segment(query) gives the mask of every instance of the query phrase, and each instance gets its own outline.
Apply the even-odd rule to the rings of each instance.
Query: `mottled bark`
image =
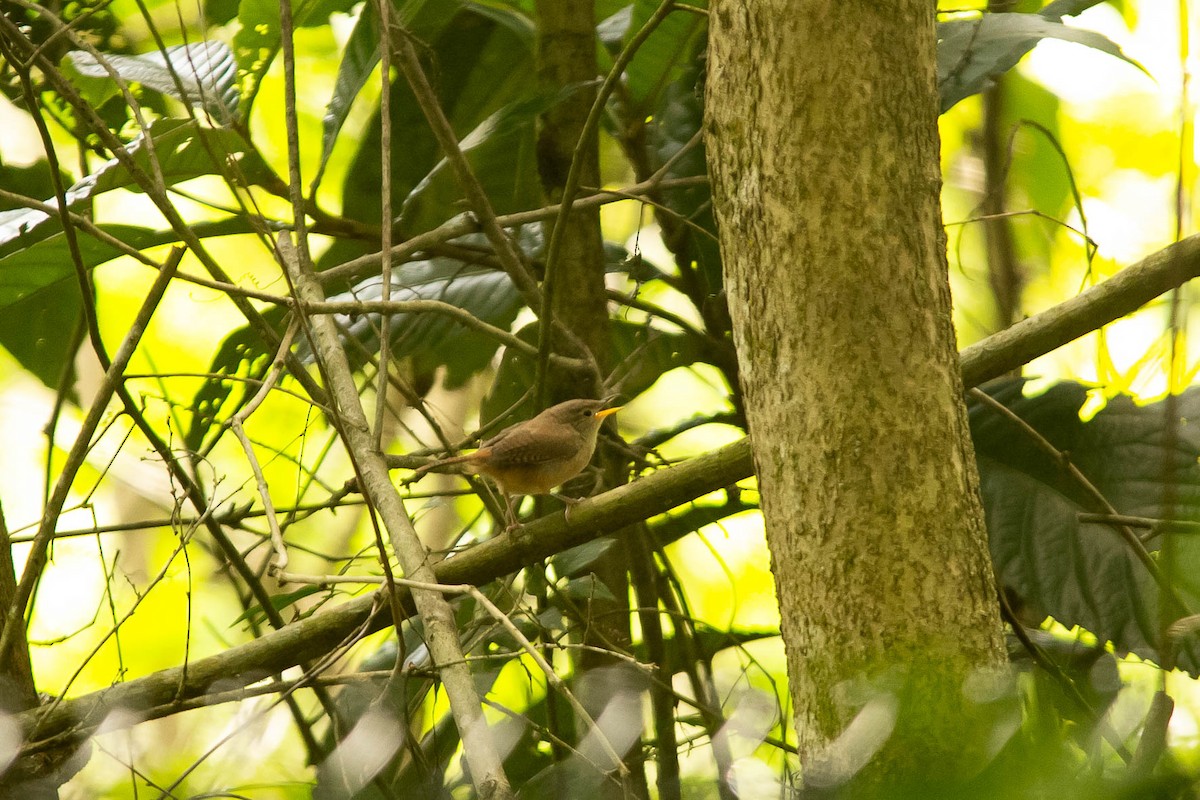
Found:
[[[883,3],[815,0],[720,1],[711,10],[706,132],[730,306],[778,595],[805,780],[813,785],[856,777],[866,787],[954,774],[975,743],[966,736],[976,711],[964,693],[964,680],[1002,660],[1002,640],[956,353],[940,210],[933,4],[920,0]],[[861,709],[865,687],[874,687],[871,733],[884,743],[869,768],[858,773],[862,754],[834,742]]]

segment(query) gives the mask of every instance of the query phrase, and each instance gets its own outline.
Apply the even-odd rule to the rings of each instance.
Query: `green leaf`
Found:
[[[549,561],[550,565],[554,567],[556,574],[566,577],[576,576],[602,556],[617,542],[613,537],[601,537],[571,548],[555,555]]]
[[[700,288],[706,297],[716,296],[722,289],[722,265],[709,184],[705,182],[698,186],[665,190],[662,194],[662,202],[672,214],[659,213],[666,244],[681,265],[695,264],[700,278],[705,284]],[[701,128],[703,121],[703,105],[698,87],[701,76],[699,62],[691,62],[691,66],[665,88],[654,111],[654,122],[649,131],[649,140],[655,169],[664,165],[686,145]],[[673,164],[667,175],[668,179],[707,175],[706,152],[702,141]]]
[[[1068,176],[1069,165],[1046,134],[1025,124],[1018,134],[1020,145],[1014,153],[1008,174],[1009,195],[1013,198],[1012,206],[1028,206],[1055,218],[1064,217],[1071,194]],[[1059,114],[1061,103],[1057,96],[1039,84],[1016,72],[1006,77],[1002,108],[1001,131],[1005,138],[1023,122],[1030,121],[1041,125],[1050,135],[1061,141]],[[1043,226],[1038,226],[1035,238],[1040,246],[1036,256],[1021,254],[1035,263],[1049,263],[1049,254]]]
[[[65,58],[79,75],[94,79],[113,79],[112,72],[127,82],[135,82],[205,111],[222,123],[232,122],[237,116],[239,95],[236,83],[237,71],[232,52],[224,42],[213,40],[169,47],[162,51],[133,56],[111,54],[104,56],[107,65],[87,51],[70,51]]]
[[[570,599],[577,601],[599,600],[604,601],[616,601],[616,597],[608,587],[593,574],[583,576],[571,579],[558,589],[558,592]]]
[[[479,15],[490,19],[507,28],[532,51],[536,44],[536,25],[530,14],[524,13],[520,9],[498,4],[492,4],[478,0],[470,0],[469,7],[472,12]]]
[[[623,45],[631,24],[634,5],[630,4],[618,10],[600,22],[596,29],[598,39],[608,52],[614,57],[618,54]]]
[[[206,453],[223,429],[217,423],[235,414],[254,396],[258,388],[254,382],[264,376],[273,359],[273,354],[268,352],[264,346],[260,335],[248,325],[231,332],[223,342],[214,357],[206,378],[194,396],[191,405],[191,421],[185,436],[185,445],[191,453]],[[270,308],[262,315],[278,329],[285,314],[282,308]],[[232,403],[228,402],[236,390],[236,396]]]
[[[281,611],[307,597],[326,591],[327,588],[315,585],[307,585],[293,591],[271,596],[270,602],[275,611]],[[265,621],[266,613],[261,604],[255,604],[247,609],[229,625],[232,627],[243,621],[256,620],[260,622]]]
[[[318,170],[312,184],[314,188],[319,184],[336,143],[337,137],[349,114],[354,101],[379,62],[380,29],[377,6],[366,2],[348,39],[339,68],[333,94],[327,105],[323,123],[322,152]],[[459,9],[459,4],[442,0],[410,0],[399,4],[396,10],[401,25],[424,41],[445,26]]]
[[[1055,0],[1037,12],[1040,16],[1053,21],[1058,21],[1065,16],[1076,16],[1088,9],[1106,0]]]
[[[27,166],[16,166],[0,163],[0,185],[7,191],[33,198],[41,199],[52,185],[52,173],[47,160],[41,160]],[[0,212],[26,208],[19,202],[10,202],[0,197]],[[70,177],[65,173],[59,172],[64,185],[70,185]]]
[[[660,101],[660,95],[666,86],[680,79],[687,72],[696,73],[706,36],[706,18],[702,15],[677,11],[666,17],[642,44],[626,70],[626,86],[633,113],[643,118],[651,113]],[[658,0],[635,0],[625,36],[626,42],[638,33],[661,4]],[[707,3],[702,0],[694,5],[706,7]]]
[[[976,19],[959,19],[938,23],[937,73],[942,114],[964,98],[988,88],[995,77],[1011,69],[1042,39],[1052,38],[1084,45],[1121,59],[1146,72],[1141,65],[1124,55],[1119,46],[1098,32],[1068,26],[1038,14],[1002,13],[987,13]]]
[[[82,305],[80,291],[75,280],[53,283],[30,292],[20,299],[5,306],[0,316],[0,343],[20,364],[48,387],[57,390],[65,367],[74,357],[77,343],[70,334],[82,318]]]
[[[422,58],[436,65],[435,87],[440,104],[460,140],[506,104],[530,98],[530,86],[536,83],[532,50],[508,25],[503,25],[467,6],[427,38]],[[424,116],[403,80],[392,84],[390,100],[393,156],[391,182],[393,213],[399,211],[405,199],[432,172],[443,155],[430,132]],[[532,129],[528,129],[501,148],[490,148],[471,154],[472,167],[499,214],[536,207],[541,202]],[[343,184],[343,214],[366,223],[380,222],[382,175],[380,169],[380,123],[377,114],[361,143]],[[462,192],[455,181],[437,181],[422,193],[420,207],[407,214],[403,236],[428,230],[461,213]],[[344,249],[335,254],[340,258],[348,255]]]
[[[0,312],[7,313],[10,305],[55,282],[74,278],[74,269],[64,232],[58,232],[38,242],[33,246],[0,257]],[[173,231],[160,231],[128,225],[102,224],[97,228],[137,250],[142,250],[178,241],[180,237]],[[122,251],[79,230],[77,237],[83,265],[90,268],[123,255]],[[237,218],[193,227],[200,236],[219,236],[254,232],[247,221]]]
[[[267,169],[257,155],[248,153],[242,138],[231,130],[206,128],[190,120],[160,119],[128,145],[127,149],[137,167],[147,174],[153,174],[147,140],[151,141],[165,184],[171,185],[202,176],[222,172],[233,161],[242,176],[251,183],[265,176]],[[34,209],[17,209],[0,213],[0,257],[29,247],[61,230],[58,216]],[[134,177],[115,157],[65,191],[68,208],[76,208],[99,194],[118,188],[136,188]],[[47,205],[57,207],[56,198],[44,200]]]
[[[1160,589],[1123,539],[1109,526],[1079,523],[1077,513],[1099,511],[1077,484],[1067,478],[1056,462],[1036,448],[1012,423],[976,403],[970,410],[993,559],[999,579],[1037,615],[1046,614],[1068,626],[1079,625],[1122,652],[1131,652],[1161,664],[1165,661],[1160,645]],[[1177,398],[1177,439],[1169,448],[1163,436],[1164,403],[1138,407],[1127,397],[1117,397],[1087,423],[1077,416],[1087,394],[1084,387],[1071,383],[1058,384],[1039,397],[1023,398],[1018,380],[990,386],[989,392],[1042,433],[1078,467],[1121,514],[1164,518],[1163,492],[1170,481],[1178,494],[1173,508],[1174,518],[1200,521],[1200,432],[1186,422],[1200,417],[1200,390],[1190,390]],[[1200,566],[1200,543],[1195,536],[1170,534],[1175,588],[1197,611],[1200,595],[1193,577]],[[1176,665],[1194,675],[1200,674],[1200,641],[1185,641],[1175,653]],[[1152,551],[1160,546],[1161,536],[1147,544]]]
[[[67,360],[75,357],[68,347],[68,332],[73,329],[81,309],[78,283],[65,233],[59,230],[24,248],[0,257],[0,343],[27,369],[52,388],[57,388],[58,378]],[[139,250],[179,241],[174,231],[158,231],[132,226],[107,224],[98,226],[112,236]],[[121,250],[80,231],[76,236],[84,268],[90,268],[123,255]],[[201,237],[251,232],[248,222],[240,218],[195,227]]]
[[[271,64],[281,45],[280,11],[278,0],[241,0],[238,9],[239,28],[233,39],[233,51],[243,89],[243,118],[247,118],[263,76]],[[355,0],[300,0],[292,4],[293,23],[296,28],[319,26],[327,23],[333,12],[349,12],[355,4]]]
[[[510,102],[490,115],[459,141],[460,148],[467,156],[473,172],[483,183],[506,187],[504,195],[513,198],[513,207],[536,205],[539,188],[532,180],[531,163],[521,163],[531,157],[535,127],[539,116],[582,88],[581,83],[553,92],[539,92],[532,97]],[[399,214],[401,227],[407,230],[413,228],[409,221],[423,217],[441,219],[455,208],[456,201],[462,197],[462,190],[446,159],[442,157],[413,188],[403,202]],[[513,159],[514,152],[524,158]]]

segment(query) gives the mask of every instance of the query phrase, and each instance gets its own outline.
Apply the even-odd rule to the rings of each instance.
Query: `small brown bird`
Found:
[[[418,474],[447,465],[462,464],[466,471],[484,475],[492,479],[505,497],[508,529],[516,527],[517,523],[512,496],[545,494],[579,474],[592,459],[602,421],[622,407],[606,407],[605,401],[578,399],[564,402],[548,408],[530,420],[512,425],[486,441],[473,453],[447,458],[424,465],[417,470]],[[559,495],[567,503],[576,501]]]

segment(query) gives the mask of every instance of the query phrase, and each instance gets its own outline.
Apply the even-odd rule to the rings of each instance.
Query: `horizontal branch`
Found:
[[[391,617],[372,614],[378,599],[375,594],[350,601],[213,656],[189,663],[186,671],[175,667],[67,701],[42,718],[38,708],[17,715],[27,739],[27,751],[41,748],[44,740],[57,735],[80,736],[97,727],[114,708],[142,711],[193,698],[202,698],[216,684],[223,691],[255,682],[328,652],[370,618],[369,630],[381,629]],[[436,565],[437,582],[482,584],[565,549],[664,512],[752,475],[752,456],[748,437],[715,451],[653,473],[575,506],[569,523],[561,512],[540,518],[512,532],[481,543]],[[1200,236],[1193,236],[1132,265],[1102,284],[962,351],[961,361],[964,384],[969,388],[1001,375],[1133,311],[1158,296],[1200,274]]]

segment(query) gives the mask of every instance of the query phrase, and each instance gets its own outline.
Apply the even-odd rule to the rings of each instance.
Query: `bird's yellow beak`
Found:
[[[615,406],[598,411],[595,415],[596,418],[601,419],[616,413],[624,407],[622,406]]]

